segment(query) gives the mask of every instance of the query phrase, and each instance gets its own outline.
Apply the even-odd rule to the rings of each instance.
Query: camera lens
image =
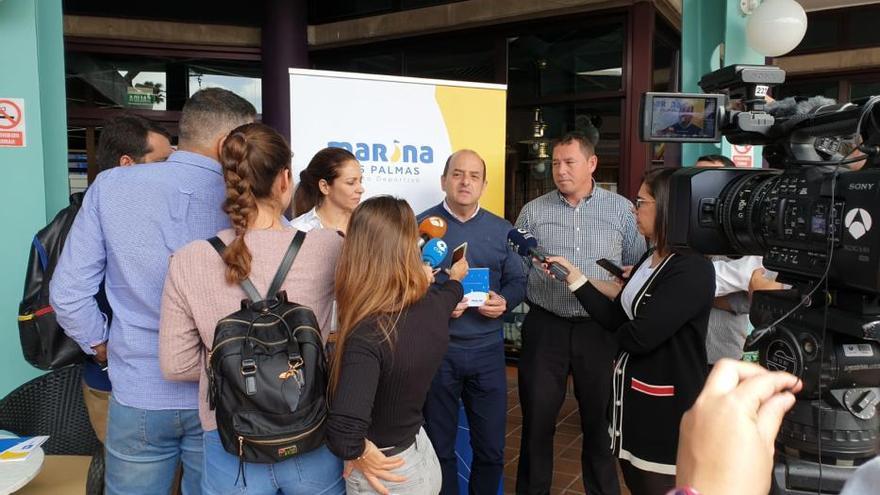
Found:
[[[763,254],[767,248],[766,237],[770,226],[776,216],[777,202],[774,194],[769,194],[774,189],[780,177],[777,170],[743,175],[730,183],[721,194],[720,220],[726,235],[737,252],[741,254]]]

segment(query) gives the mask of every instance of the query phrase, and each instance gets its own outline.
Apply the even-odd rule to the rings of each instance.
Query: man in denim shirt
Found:
[[[171,144],[171,135],[161,126],[142,117],[132,114],[124,113],[104,121],[97,147],[96,162],[101,171],[108,170],[116,167],[165,161],[173,151]],[[99,440],[103,443],[105,438],[111,388],[111,384],[106,369],[106,344],[98,347],[92,359],[87,359],[82,363],[84,401],[87,408],[91,423]],[[106,296],[102,289],[97,295],[99,307],[110,318],[112,310],[106,302]],[[77,204],[81,204],[84,193],[80,192]]]
[[[225,186],[218,158],[223,139],[233,128],[254,120],[256,112],[251,104],[227,90],[212,87],[195,93],[184,106],[180,123],[179,149],[164,162],[114,169],[101,173],[86,194],[51,283],[51,301],[57,313],[58,322],[86,353],[95,354],[105,342],[112,390],[106,444],[106,490],[108,494],[149,494],[169,492],[178,462],[183,463],[183,494],[199,493],[202,461],[202,432],[198,415],[198,383],[165,381],[158,364],[158,335],[160,302],[170,254],[192,240],[209,238],[230,224],[221,207],[225,197]],[[102,280],[114,315],[109,330],[95,298]]]

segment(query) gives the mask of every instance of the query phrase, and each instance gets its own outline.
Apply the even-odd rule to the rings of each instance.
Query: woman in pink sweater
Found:
[[[204,434],[202,490],[205,494],[247,493],[251,494],[302,493],[329,495],[345,493],[341,461],[324,446],[273,464],[246,463],[247,486],[238,486],[239,458],[223,449],[218,432],[214,412],[208,408],[205,360],[212,344],[217,321],[237,310],[246,295],[238,283],[249,277],[261,295],[265,293],[296,231],[281,219],[290,202],[293,187],[290,169],[291,151],[284,138],[267,126],[255,123],[241,126],[230,133],[220,153],[227,194],[224,208],[234,228],[217,233],[227,246],[222,259],[206,240],[196,241],[183,247],[172,256],[163,294],[160,327],[160,365],[168,380],[199,381],[199,411]],[[342,237],[334,230],[317,229],[308,234],[281,288],[290,300],[311,308],[315,314],[325,337],[330,324],[336,262],[342,248]]]

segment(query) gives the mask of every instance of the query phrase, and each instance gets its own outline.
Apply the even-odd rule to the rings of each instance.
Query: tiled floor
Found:
[[[554,470],[551,494],[581,495],[585,493],[581,475],[580,455],[582,438],[580,428],[580,421],[577,404],[572,393],[566,396],[557,421],[557,430],[554,440]],[[517,388],[517,370],[513,367],[508,367],[508,397],[507,430],[505,452],[504,483],[504,494],[515,494],[516,471],[518,466],[522,418]],[[621,478],[621,495],[630,495],[624,484]]]

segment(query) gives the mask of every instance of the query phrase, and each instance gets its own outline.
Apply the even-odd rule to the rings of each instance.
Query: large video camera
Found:
[[[770,169],[712,168],[684,168],[671,176],[668,234],[671,245],[705,254],[763,256],[764,266],[779,273],[778,280],[792,286],[789,290],[755,292],[749,317],[755,329],[747,342],[747,349],[758,351],[759,361],[766,368],[789,371],[803,379],[804,386],[793,409],[787,414],[777,439],[778,457],[774,471],[773,494],[838,493],[856,467],[877,455],[880,422],[876,411],[880,396],[880,223],[880,168],[874,168],[880,154],[880,96],[839,105],[822,98],[790,100],[767,104],[764,98],[772,86],[784,82],[785,73],[776,67],[736,65],[703,76],[699,86],[709,94],[646,93],[643,97],[641,132],[644,141],[717,142],[724,136],[733,144],[764,145],[763,155]],[[850,171],[852,164],[862,165],[860,171]]]

